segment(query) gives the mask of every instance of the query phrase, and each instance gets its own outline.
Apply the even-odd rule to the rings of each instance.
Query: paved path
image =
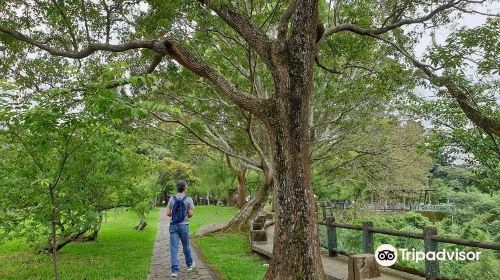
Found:
[[[168,279],[191,280],[216,280],[212,273],[199,257],[196,250],[192,250],[193,259],[197,266],[191,271],[187,271],[185,265],[185,261],[181,245],[180,247],[179,258],[180,270],[179,277],[173,278],[170,276],[171,272],[171,263],[169,241],[169,234],[168,227],[169,229],[170,218],[166,216],[165,208],[160,209],[160,218],[157,236],[155,242],[151,262],[151,266],[146,280],[163,280]]]

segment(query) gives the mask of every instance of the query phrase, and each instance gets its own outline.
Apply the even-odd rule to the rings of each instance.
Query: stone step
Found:
[[[250,237],[251,241],[267,241],[267,231],[265,230],[250,230]]]

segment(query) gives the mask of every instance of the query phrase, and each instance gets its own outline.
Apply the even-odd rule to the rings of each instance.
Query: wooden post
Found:
[[[335,251],[337,248],[337,240],[336,227],[332,225],[336,222],[334,217],[328,217],[326,218],[327,226],[327,237],[329,256],[333,257],[337,256],[337,252]]]
[[[360,254],[358,255],[353,255],[349,256],[348,261],[348,276],[347,280],[356,280],[378,278],[381,276],[379,266],[376,261],[374,255],[370,254]]]
[[[330,216],[333,217],[334,215],[334,211],[333,213],[334,207],[331,203],[330,201],[330,206],[329,211],[330,209]]]
[[[369,221],[367,221],[363,223],[363,252],[367,254],[374,254],[373,237],[373,233],[368,231],[369,226],[370,227],[373,227],[373,222]]]
[[[326,212],[326,202],[324,202],[321,204],[322,206],[323,220],[326,220],[327,217]]]
[[[424,228],[423,232],[424,244],[425,254],[427,255],[428,252],[433,252],[438,253],[438,242],[430,239],[432,236],[437,235],[437,228],[432,226]],[[439,264],[438,260],[429,260],[425,259],[425,274],[427,280],[435,280],[439,273]]]

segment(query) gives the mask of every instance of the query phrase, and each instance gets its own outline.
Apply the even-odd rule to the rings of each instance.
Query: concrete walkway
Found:
[[[160,211],[160,218],[157,236],[155,242],[151,262],[151,266],[146,280],[162,280],[169,279],[192,280],[215,280],[216,278],[212,272],[204,262],[199,257],[196,250],[192,247],[192,256],[197,266],[191,271],[187,271],[186,268],[184,256],[182,252],[182,246],[180,246],[179,258],[180,270],[179,276],[174,278],[170,277],[171,271],[171,264],[169,238],[169,230],[170,218],[166,216],[166,209],[162,208]]]

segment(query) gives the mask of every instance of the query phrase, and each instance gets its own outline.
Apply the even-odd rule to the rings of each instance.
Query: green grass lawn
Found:
[[[189,220],[190,228],[190,233],[193,237],[197,230],[202,226],[205,225],[220,223],[224,224],[230,220],[236,215],[238,209],[231,207],[226,207],[209,205],[209,206],[204,205],[200,205],[195,208],[194,216]]]
[[[207,258],[210,264],[214,267],[228,280],[255,280],[262,279],[268,269],[263,266],[266,262],[260,259],[258,255],[250,251],[249,244],[248,235],[243,233],[228,233],[226,234],[214,234],[197,238],[196,242]]]
[[[224,234],[217,233],[193,239],[196,243],[208,260],[211,266],[218,270],[227,280],[251,280],[262,279],[268,269],[263,266],[265,262],[260,259],[257,254],[250,252],[248,236],[246,233],[232,233]],[[227,207],[205,206],[198,206],[195,211],[195,215],[190,221],[190,230],[193,236],[201,225],[207,224],[228,222],[236,213],[238,209]]]
[[[144,231],[135,231],[132,227],[138,223],[138,215],[128,211],[118,211],[116,218],[112,211],[103,226],[97,241],[82,243],[72,243],[61,249],[59,254],[61,279],[76,279],[80,280],[103,279],[115,280],[136,279],[145,280],[149,267],[151,254],[157,230],[159,209],[154,209],[149,215],[148,225]],[[35,254],[33,250],[20,240],[16,240],[0,245],[0,279],[24,280],[47,279],[53,278],[52,263],[52,255],[44,254]]]
[[[148,225],[144,231],[136,231],[132,229],[138,222],[137,214],[127,211],[117,211],[116,218],[113,210],[108,216],[107,222],[103,224],[98,240],[94,242],[78,243],[72,243],[63,248],[59,253],[61,279],[68,280],[90,280],[94,279],[119,280],[145,279],[149,268],[151,255],[157,230],[160,209],[156,208],[149,214]],[[193,239],[206,257],[211,266],[215,268],[228,280],[249,280],[262,279],[267,269],[263,266],[264,262],[255,254],[250,251],[247,233],[216,234]],[[35,254],[33,249],[21,240],[13,240],[0,245],[0,280],[22,280],[53,279],[52,257],[48,254]],[[237,209],[230,207],[198,206],[195,211],[195,215],[190,221],[191,236],[203,225],[228,222],[236,213]]]

